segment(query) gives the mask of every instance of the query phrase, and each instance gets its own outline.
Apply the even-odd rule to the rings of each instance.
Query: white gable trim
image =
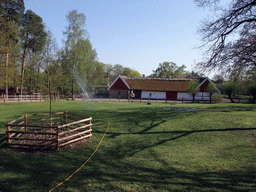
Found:
[[[109,87],[108,90],[110,90],[110,88],[114,85],[116,81],[120,78],[130,91],[130,89],[131,89],[127,82],[120,76],[122,75],[119,75]]]
[[[209,82],[213,82],[207,77],[206,76],[205,80],[201,81],[203,82],[197,87],[201,88],[200,87],[207,79]],[[215,85],[215,87],[218,93],[222,93],[221,92]]]

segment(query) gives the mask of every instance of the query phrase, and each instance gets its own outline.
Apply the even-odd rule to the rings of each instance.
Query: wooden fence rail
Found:
[[[26,114],[6,124],[7,128],[7,144],[10,145],[23,148],[30,147],[39,147],[40,149],[49,148],[49,147],[59,149],[59,148],[70,144],[79,141],[83,140],[92,136],[91,131],[92,124],[91,122],[92,118],[72,113],[64,112],[52,113],[52,116],[57,116],[50,118],[43,118],[39,119],[35,117],[42,116],[49,116],[49,113],[33,114]],[[75,117],[81,119],[74,121]],[[86,118],[82,120],[81,117]],[[58,120],[58,122],[55,121]]]

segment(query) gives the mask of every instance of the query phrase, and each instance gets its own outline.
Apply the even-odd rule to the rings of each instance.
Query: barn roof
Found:
[[[120,76],[116,79],[121,78],[124,83],[129,85],[129,88],[135,90],[154,91],[171,91],[186,92],[188,88],[190,81],[195,80],[193,79],[179,79],[159,78],[131,78],[124,76]],[[115,81],[110,85],[109,89],[111,89],[111,88],[115,82]]]

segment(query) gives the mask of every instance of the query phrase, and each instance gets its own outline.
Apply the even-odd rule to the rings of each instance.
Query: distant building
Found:
[[[17,87],[15,88],[9,88],[8,91],[8,95],[14,95],[19,94],[19,88]],[[6,91],[7,90],[3,89],[0,89],[0,94],[6,94],[5,90]]]
[[[191,81],[197,81],[200,83],[199,87],[200,91],[195,95],[195,100],[202,100],[206,101],[210,100],[209,94],[206,89],[210,81],[211,82],[209,78],[184,79],[179,79],[157,78],[146,78],[148,77],[140,78],[131,78],[124,76],[119,75],[109,87],[109,96],[112,98],[129,99],[127,98],[146,99],[172,100],[194,100],[191,94],[187,93],[188,88]],[[219,89],[217,87],[215,92],[220,93]]]

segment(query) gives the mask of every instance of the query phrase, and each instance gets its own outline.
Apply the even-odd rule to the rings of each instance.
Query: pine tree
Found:
[[[21,30],[21,36],[23,47],[23,59],[22,63],[21,82],[20,88],[21,92],[21,96],[22,94],[23,83],[25,72],[25,67],[27,51],[29,50],[33,52],[34,53],[43,49],[43,46],[45,42],[47,34],[44,29],[44,26],[42,22],[43,21],[41,17],[37,15],[32,11],[31,10],[27,10],[27,12],[23,15],[22,20],[22,24],[23,28]]]
[[[18,34],[17,36],[18,30],[18,26],[20,22],[21,17],[24,12],[24,1],[22,0],[1,0],[0,3],[0,54],[3,55],[5,54],[5,92],[8,98],[8,74],[9,54],[11,46],[15,46],[17,44],[18,40]]]

